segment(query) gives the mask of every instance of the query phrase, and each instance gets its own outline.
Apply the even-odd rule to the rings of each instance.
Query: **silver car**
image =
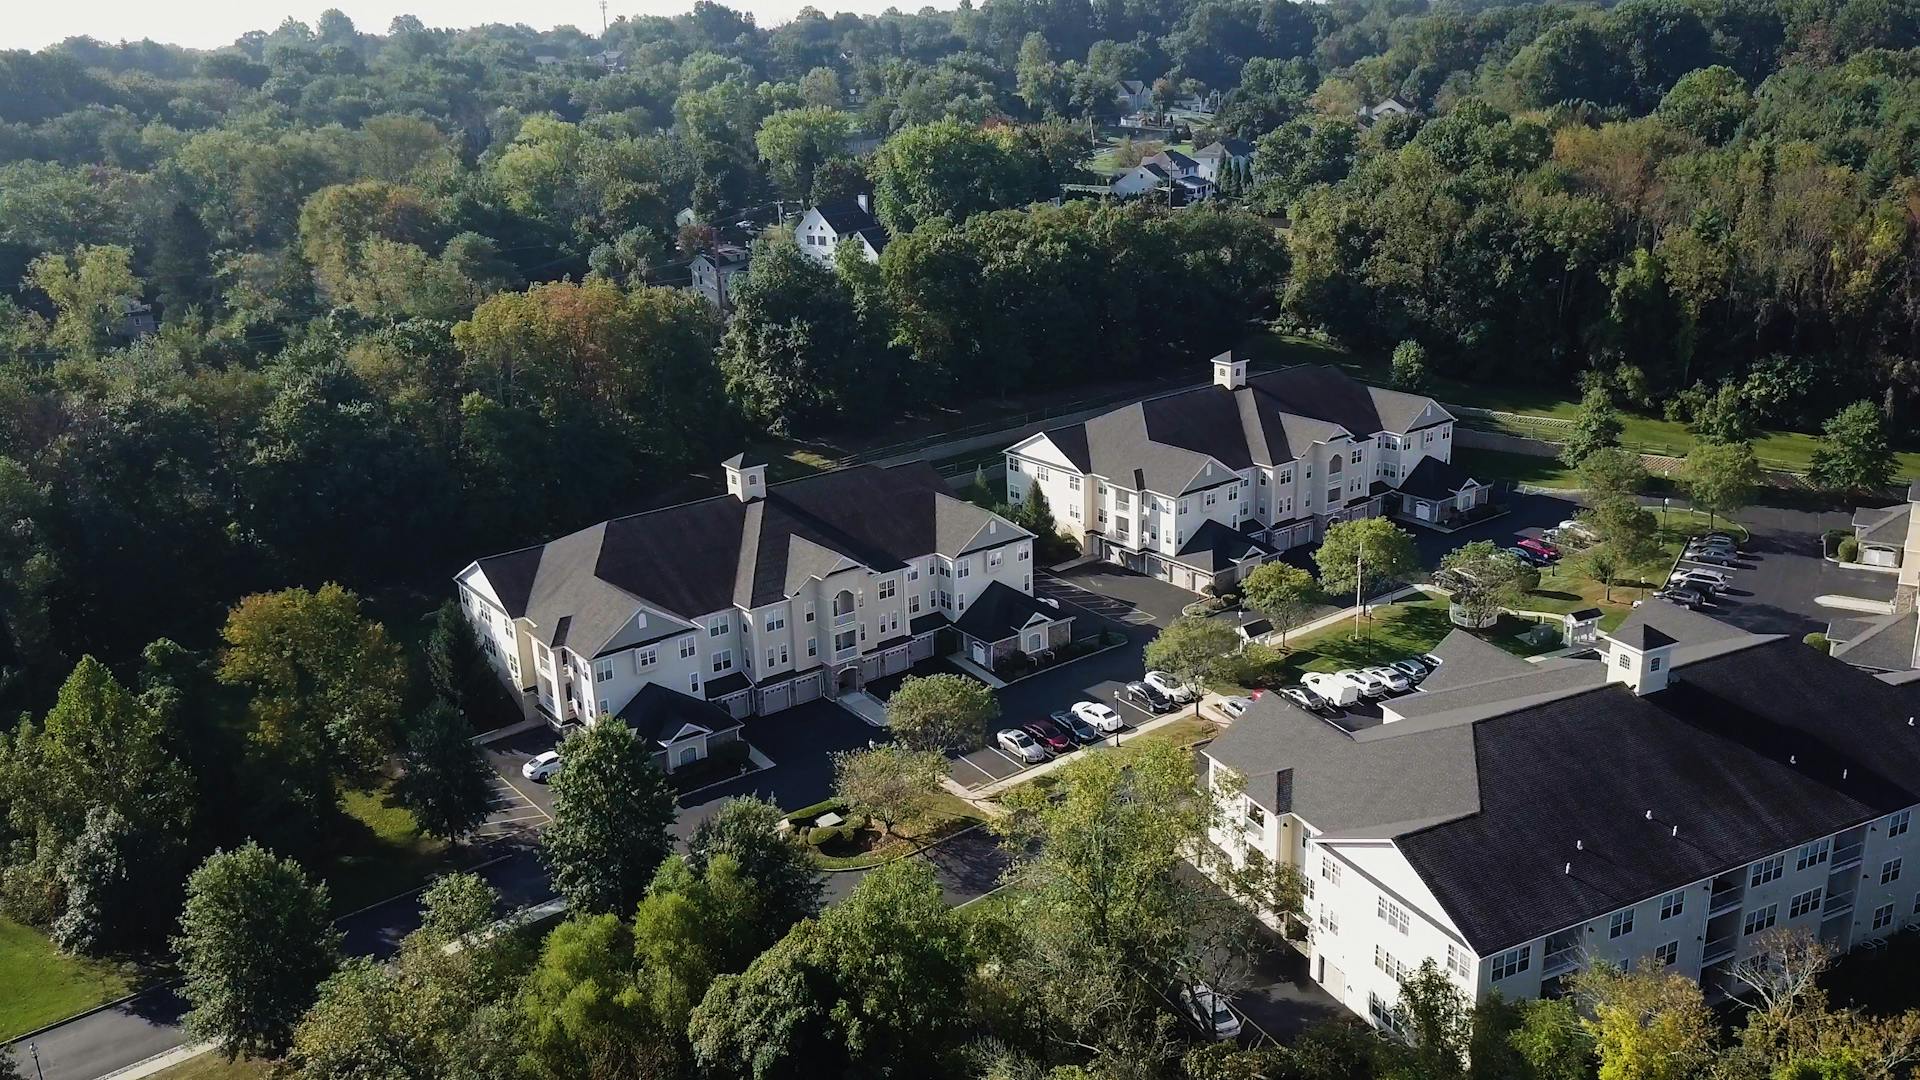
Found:
[[[1385,697],[1393,689],[1386,681],[1368,670],[1354,669],[1344,669],[1337,673],[1358,685],[1364,697],[1376,699]]]
[[[1047,750],[1024,731],[1010,728],[1002,730],[995,736],[1000,749],[1024,763],[1033,764],[1047,760]]]
[[[1412,689],[1412,682],[1406,674],[1389,666],[1379,666],[1367,669],[1368,673],[1385,682],[1392,692],[1399,693],[1404,693]]]

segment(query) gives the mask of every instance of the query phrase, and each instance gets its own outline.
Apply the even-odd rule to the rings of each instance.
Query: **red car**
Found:
[[[1517,546],[1547,559],[1558,559],[1561,555],[1560,550],[1552,544],[1537,539],[1528,538],[1517,541]]]
[[[1040,719],[1021,725],[1022,729],[1037,742],[1054,754],[1065,753],[1075,748],[1076,742],[1071,736],[1049,720]]]

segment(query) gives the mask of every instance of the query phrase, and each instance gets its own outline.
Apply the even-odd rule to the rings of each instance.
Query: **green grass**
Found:
[[[0,917],[0,1040],[8,1039],[124,995],[134,987],[130,973],[115,965],[61,954],[43,934],[30,927]]]
[[[152,1075],[154,1080],[266,1080],[274,1071],[270,1063],[244,1058],[229,1062],[223,1054],[216,1051],[207,1053]]]
[[[1445,600],[1425,599],[1376,606],[1370,620],[1363,620],[1357,637],[1353,620],[1346,620],[1321,630],[1292,638],[1280,659],[1276,679],[1294,683],[1306,672],[1332,672],[1348,668],[1376,666],[1432,650],[1453,628]],[[1521,639],[1536,621],[1503,615],[1494,627],[1474,634],[1521,657],[1560,648],[1558,639],[1549,645],[1536,646]],[[1215,688],[1228,693],[1245,693],[1244,687],[1229,685]]]
[[[423,835],[410,811],[391,803],[384,789],[369,792],[347,790],[341,802],[350,823],[340,850],[330,861],[324,874],[330,888],[335,915],[344,914],[425,884],[435,874],[454,868],[459,853],[451,844]]]
[[[1453,461],[1475,479],[1482,481],[1502,480],[1546,488],[1570,489],[1579,487],[1580,481],[1574,471],[1556,458],[1460,447],[1454,450]]]
[[[1085,166],[1090,172],[1106,176],[1116,176],[1129,170],[1130,166],[1122,166],[1114,160],[1120,137],[1112,137],[1086,161]],[[1194,152],[1195,148],[1191,142],[1161,143],[1164,149],[1190,155]],[[1159,141],[1146,136],[1134,139],[1136,144]]]
[[[936,793],[927,819],[910,826],[897,827],[894,838],[871,850],[843,856],[832,856],[812,851],[814,863],[824,870],[851,870],[880,865],[936,842],[981,822],[984,818],[973,805],[949,792],[943,790]]]

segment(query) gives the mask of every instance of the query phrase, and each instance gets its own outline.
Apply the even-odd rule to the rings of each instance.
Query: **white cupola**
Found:
[[[747,502],[766,497],[766,463],[764,459],[743,453],[735,455],[721,463],[726,475],[727,492],[743,502]]]
[[[1247,375],[1247,364],[1245,360],[1236,358],[1230,351],[1216,356],[1211,362],[1213,370],[1213,385],[1235,390],[1245,386]]]
[[[1647,624],[1641,613],[1637,612],[1610,634],[1600,635],[1606,644],[1605,661],[1608,681],[1625,684],[1639,697],[1665,689],[1669,682],[1676,639]]]

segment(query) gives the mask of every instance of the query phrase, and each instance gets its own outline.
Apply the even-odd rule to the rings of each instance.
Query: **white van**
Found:
[[[1302,678],[1302,685],[1337,707],[1349,707],[1359,700],[1361,693],[1359,685],[1352,680],[1340,675],[1321,672],[1308,672]]]

